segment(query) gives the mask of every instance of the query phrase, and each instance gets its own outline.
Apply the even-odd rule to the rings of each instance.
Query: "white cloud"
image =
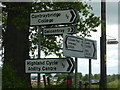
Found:
[[[107,68],[114,68],[114,67],[118,66],[118,60],[107,60]]]

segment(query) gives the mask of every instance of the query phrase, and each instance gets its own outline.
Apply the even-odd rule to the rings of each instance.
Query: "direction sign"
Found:
[[[76,33],[76,27],[74,26],[68,26],[70,27],[65,27],[51,28],[43,28],[43,35],[60,35],[64,33],[68,33],[71,34]]]
[[[74,23],[77,17],[77,16],[76,12],[72,9],[68,9],[70,10],[63,10],[53,11],[41,12],[31,13],[30,16],[30,25],[48,25],[53,24],[51,25],[56,24],[63,24]]]
[[[68,57],[84,57],[83,44],[83,38],[78,37],[66,34],[63,34],[63,55],[67,56]]]
[[[72,58],[45,58],[47,59],[43,59],[31,60],[26,60],[25,65],[26,66],[25,71],[27,73],[69,73],[73,71],[74,69],[74,62]]]
[[[97,47],[97,42],[93,40],[87,39],[85,39],[85,45],[84,43],[85,47],[84,53],[85,52],[84,54],[86,58],[90,58],[97,59],[97,50],[95,49],[97,49],[96,45]]]
[[[66,34],[63,34],[63,55],[68,57],[72,57],[85,58],[93,59],[97,59],[97,54],[96,45],[96,41],[94,40],[92,40],[84,38],[79,37]]]

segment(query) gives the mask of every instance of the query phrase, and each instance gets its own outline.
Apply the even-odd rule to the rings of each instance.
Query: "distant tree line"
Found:
[[[120,80],[120,74],[114,74],[112,75],[107,75],[107,82],[115,81],[116,80]],[[87,82],[89,81],[89,74],[82,75],[82,73],[78,73],[78,81]],[[58,81],[57,82],[61,81],[61,79],[63,79],[63,83],[67,78],[65,78],[69,75],[67,74],[57,74],[53,77],[58,77]],[[100,74],[95,74],[93,75],[92,73],[91,78],[95,80],[100,80]],[[72,77],[73,83],[74,81],[75,74],[73,73],[71,75]]]

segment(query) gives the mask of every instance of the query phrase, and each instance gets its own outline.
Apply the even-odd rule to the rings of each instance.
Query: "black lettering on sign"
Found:
[[[48,30],[44,30],[44,33],[55,33],[62,32],[63,34],[64,30],[62,29],[56,29],[50,30],[46,29]]]
[[[56,61],[46,61],[46,65],[57,65],[59,63]]]
[[[68,45],[67,48],[72,48],[73,50],[74,46],[72,45]]]
[[[44,61],[40,62],[41,61],[27,61],[27,65],[31,66],[36,65],[44,65],[46,63]]]
[[[87,51],[85,55],[91,56],[91,53],[88,52],[87,54]]]
[[[58,17],[62,14],[60,13],[47,13],[45,14],[37,14],[39,15],[32,14],[31,17],[34,18],[43,18],[54,17]]]
[[[91,48],[91,45],[86,45],[86,48]]]
[[[69,44],[76,45],[76,43],[70,42],[67,43]]]
[[[80,42],[77,38],[76,41],[78,44]]]
[[[47,67],[43,66],[42,69],[44,71],[55,71],[56,69],[56,67]]]
[[[39,67],[28,67],[28,71],[40,71],[42,69]]]
[[[68,41],[71,41],[75,42],[75,39],[71,38],[68,37]]]
[[[49,23],[53,22],[53,19],[38,19],[38,22],[41,23]]]

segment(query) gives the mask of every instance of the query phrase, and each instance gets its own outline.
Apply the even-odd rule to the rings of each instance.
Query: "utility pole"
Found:
[[[105,89],[103,88],[107,88],[107,80],[106,67],[106,0],[101,0],[101,19],[104,23],[101,24],[101,31],[100,44],[100,88]]]
[[[91,70],[92,72],[91,67],[92,67],[91,63],[91,59],[89,59],[89,89],[91,89],[91,84],[92,86],[91,79],[91,74],[92,76]]]

